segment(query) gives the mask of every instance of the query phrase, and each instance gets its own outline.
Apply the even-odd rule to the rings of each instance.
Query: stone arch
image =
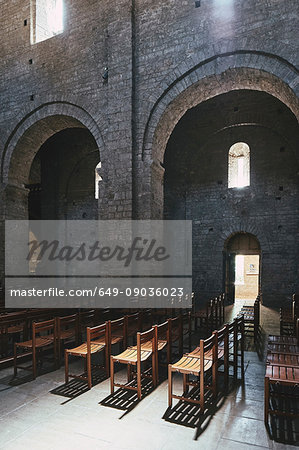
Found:
[[[215,96],[234,90],[246,89],[266,92],[280,100],[289,108],[299,121],[299,73],[295,70],[288,69],[288,76],[292,75],[291,81],[285,75],[282,79],[275,73],[268,72],[264,69],[235,65],[237,62],[224,57],[221,66],[224,70],[218,73],[217,67],[212,73],[208,63],[205,71],[196,68],[181,78],[161,96],[152,109],[145,129],[142,153],[145,160],[151,159],[162,162],[167,142],[175,126],[187,110]],[[293,89],[295,80],[298,84],[298,92]],[[277,73],[282,76],[282,69]]]
[[[141,193],[138,213],[140,217],[162,218],[163,205],[163,179],[164,175],[163,160],[167,143],[172,132],[179,121],[186,111],[211,98],[236,90],[254,90],[267,93],[278,99],[285,104],[299,121],[299,70],[291,64],[281,58],[257,52],[240,51],[218,55],[194,66],[190,69],[183,64],[181,69],[174,71],[177,77],[175,81],[165,80],[165,91],[152,106],[144,132],[142,148],[142,158],[144,162],[143,177],[148,179],[149,191]]]
[[[42,105],[29,113],[20,121],[10,135],[4,147],[1,165],[1,182],[5,185],[13,185],[21,187],[24,180],[29,173],[30,167],[35,155],[43,143],[52,136],[58,132],[68,128],[85,128],[92,134],[101,155],[101,160],[105,159],[105,147],[103,138],[99,127],[97,123],[89,113],[83,108],[73,104],[65,102],[51,102]]]

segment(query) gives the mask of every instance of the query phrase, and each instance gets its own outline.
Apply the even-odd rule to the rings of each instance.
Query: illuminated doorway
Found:
[[[224,259],[225,291],[230,302],[233,302],[237,300],[255,300],[260,291],[260,258],[261,254],[260,249],[260,245],[256,237],[249,233],[236,233],[226,243],[224,254]]]

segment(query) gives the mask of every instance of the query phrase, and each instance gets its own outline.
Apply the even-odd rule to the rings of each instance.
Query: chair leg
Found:
[[[157,385],[157,369],[156,365],[157,357],[158,352],[154,352],[152,355],[152,374],[153,386],[156,387]]]
[[[172,407],[172,368],[170,364],[168,366],[168,406],[171,407]]]
[[[200,412],[203,413],[204,411],[204,378],[204,372],[200,372]]]
[[[88,386],[90,390],[92,386],[92,381],[91,364],[91,355],[89,354],[87,354],[86,359],[87,372]]]
[[[127,364],[127,378],[128,382],[131,382],[132,380],[132,369],[131,364]]]
[[[242,338],[241,341],[241,375],[243,382],[245,377],[244,366],[244,338]]]
[[[36,378],[37,370],[36,352],[36,348],[34,346],[32,349],[32,363],[33,375],[33,379],[35,379]]]
[[[142,395],[141,390],[141,363],[139,362],[137,362],[137,389],[138,399],[140,400]]]
[[[14,377],[18,376],[17,375],[17,345],[15,342],[14,347]]]
[[[69,379],[69,364],[68,355],[69,357],[67,350],[65,350],[65,383],[68,383]]]
[[[112,356],[111,355],[110,374],[110,378],[111,394],[115,393],[114,392],[114,361]]]
[[[188,393],[189,389],[188,380],[189,382],[189,376],[187,374],[183,374],[183,387],[184,395],[186,395]]]
[[[265,385],[264,390],[265,388],[264,397],[264,421],[267,426],[268,424],[269,406],[269,378],[267,377],[265,377]]]
[[[105,364],[106,374],[108,378],[110,374],[109,353],[108,349],[105,349]]]

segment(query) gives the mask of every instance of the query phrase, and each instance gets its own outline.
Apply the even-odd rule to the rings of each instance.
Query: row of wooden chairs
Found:
[[[244,317],[245,331],[245,335],[249,336],[253,336],[255,344],[257,342],[259,333],[260,325],[260,295],[258,295],[255,301],[253,306],[242,306],[241,311],[240,309],[239,315],[242,315]]]
[[[203,308],[196,310],[196,303],[197,297],[195,294],[194,297],[192,312],[192,318],[194,322],[194,329],[197,330],[199,325],[200,330],[205,330],[209,334],[215,329],[219,328],[223,324],[225,319],[224,314],[225,298],[225,294],[223,293],[217,297],[206,302]]]
[[[295,334],[296,322],[298,317],[299,319],[299,298],[298,294],[294,294],[293,293],[291,306],[287,307],[284,307],[280,308],[280,335],[293,335]]]
[[[33,322],[32,327],[31,338],[14,343],[14,374],[16,377],[18,368],[26,370],[32,371],[34,379],[37,375],[37,363],[41,363],[45,355],[52,346],[54,357],[53,363],[55,368],[60,367],[61,361],[61,355],[63,347],[72,343],[76,345],[85,338],[86,329],[87,325],[93,324],[98,320],[103,320],[107,311],[97,312],[93,311],[85,311],[62,317],[56,317],[45,321]],[[32,354],[32,366],[23,366],[18,363],[18,357],[25,352],[27,354]]]
[[[142,361],[146,359],[153,354],[155,361],[153,372],[154,382],[159,378],[155,368],[158,367],[157,352],[167,346],[167,362],[171,361],[174,342],[178,342],[179,351],[183,351],[183,346],[186,334],[188,338],[188,346],[191,345],[190,337],[191,327],[190,313],[182,314],[175,318],[171,318],[159,325],[152,326],[152,317],[150,311],[146,311],[133,314],[114,320],[109,320],[98,326],[87,329],[87,339],[85,343],[75,348],[65,350],[65,377],[66,383],[72,378],[78,378],[87,381],[89,389],[92,385],[92,370],[95,366],[99,366],[105,369],[107,376],[109,376],[111,366],[111,377],[114,383],[114,362],[118,361],[130,365],[139,365],[139,359],[141,346],[143,354]],[[83,357],[85,361],[86,374],[82,375],[69,374],[69,355]],[[92,355],[100,352],[104,353],[104,364],[92,364]],[[121,345],[124,350],[121,355],[115,356],[111,356],[112,352],[112,347],[116,344]],[[128,382],[132,377],[132,371],[128,369]],[[144,347],[153,349],[144,353]]]
[[[266,426],[268,426],[269,416],[281,416],[287,418],[299,418],[298,410],[299,394],[299,319],[297,319],[296,326],[296,336],[274,335],[270,336],[268,340],[265,381],[264,410],[264,419]],[[287,407],[286,399],[292,402],[297,401],[297,408]]]
[[[238,358],[240,358],[241,374],[242,379],[244,379],[244,320],[241,315],[231,323],[226,325],[217,331],[213,331],[212,335],[206,339],[201,339],[198,347],[194,350],[186,354],[177,362],[168,366],[168,400],[169,407],[172,407],[172,400],[176,399],[199,405],[200,407],[200,412],[204,412],[206,395],[207,390],[211,392],[214,399],[217,395],[219,386],[218,385],[219,368],[223,365],[224,385],[226,390],[228,389],[229,379],[229,367],[231,363],[234,368],[234,379],[237,379],[238,369]],[[172,376],[173,372],[183,373],[183,395],[177,395],[173,393]],[[195,398],[188,394],[189,386],[199,388],[199,399]],[[211,377],[211,382],[207,383],[209,374]],[[196,380],[190,380],[190,376],[196,377]]]
[[[68,310],[35,309],[37,310],[25,310],[9,312],[3,312],[0,316],[0,358],[6,358],[13,353],[14,342],[25,341],[29,340],[32,336],[32,326],[33,322],[47,321],[59,315],[71,314]]]

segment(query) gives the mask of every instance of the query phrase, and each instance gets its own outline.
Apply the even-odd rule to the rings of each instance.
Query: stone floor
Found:
[[[295,448],[271,440],[265,428],[263,420],[263,389],[265,365],[255,351],[246,351],[245,357],[246,363],[245,385],[237,385],[222,402],[215,413],[207,419],[208,424],[195,427],[180,425],[163,419],[167,406],[167,380],[162,381],[160,385],[129,411],[112,408],[99,404],[110,395],[109,380],[102,381],[91,389],[72,399],[50,393],[55,387],[59,390],[64,381],[64,368],[41,375],[35,380],[15,386],[11,386],[12,368],[0,371],[0,449],[8,449],[85,449],[89,448],[118,450],[123,449],[191,449],[196,448],[229,450],[264,449],[262,448],[281,449]],[[262,307],[261,321],[262,329],[267,333],[278,333],[278,312]],[[227,319],[234,316],[240,304],[226,308]],[[181,376],[174,378],[174,389],[181,393],[182,382]],[[124,370],[115,374],[119,380],[125,377]],[[71,363],[74,371],[77,363]]]

